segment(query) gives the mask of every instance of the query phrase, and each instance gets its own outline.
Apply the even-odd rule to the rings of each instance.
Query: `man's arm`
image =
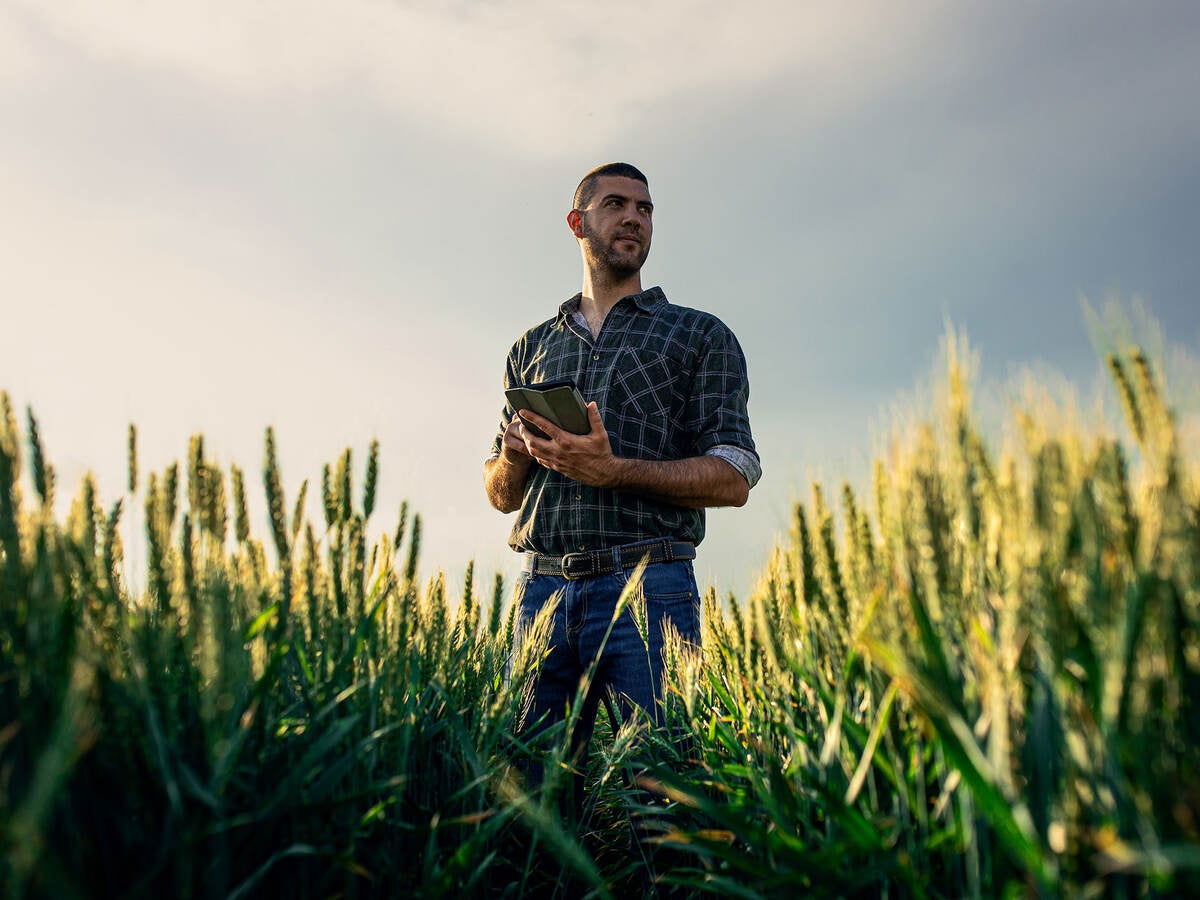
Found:
[[[729,463],[717,456],[701,456],[675,460],[647,460],[613,457],[613,483],[606,486],[643,495],[658,500],[689,508],[701,508],[717,506],[743,506],[748,499],[749,485],[744,476]]]
[[[524,488],[533,461],[520,434],[519,417],[515,416],[506,428],[501,445],[500,455],[486,461],[484,465],[484,479],[485,491],[492,506],[501,512],[508,513],[519,509],[523,498]]]
[[[524,411],[524,418],[550,435],[550,439],[539,439],[526,429],[519,429],[529,456],[548,468],[588,485],[636,493],[653,499],[691,508],[744,505],[750,489],[745,477],[731,464],[715,456],[703,456],[674,460],[648,460],[618,457],[614,455],[595,402],[590,402],[587,408],[592,431],[584,436],[571,434],[531,411]]]

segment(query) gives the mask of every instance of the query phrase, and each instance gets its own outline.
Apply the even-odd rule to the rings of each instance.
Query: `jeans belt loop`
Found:
[[[618,545],[613,547],[611,552],[613,569],[616,572],[622,571],[624,567],[622,563],[623,563],[620,546]]]
[[[663,542],[665,550],[666,562],[675,562],[675,548],[673,539],[669,538],[664,538]]]

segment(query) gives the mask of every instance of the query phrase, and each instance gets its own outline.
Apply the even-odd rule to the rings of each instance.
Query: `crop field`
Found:
[[[669,645],[664,729],[603,713],[585,765],[569,754],[572,719],[527,741],[515,727],[542,649],[535,640],[514,655],[509,586],[466,571],[463,590],[448,597],[444,576],[419,575],[421,517],[404,508],[384,526],[375,507],[379,446],[356,461],[349,450],[320,474],[320,520],[305,520],[307,486],[285,498],[269,429],[262,474],[270,531],[254,535],[247,511],[248,474],[214,464],[197,436],[184,463],[153,473],[138,472],[136,431],[130,427],[128,493],[104,501],[86,478],[64,516],[55,516],[55,474],[32,411],[19,418],[3,395],[0,433],[0,896],[11,898],[492,897],[1155,897],[1200,895],[1200,474],[1150,361],[1135,349],[1108,360],[1125,414],[1122,429],[1014,403],[1007,440],[984,438],[972,409],[964,350],[953,348],[939,414],[902,432],[876,463],[869,492],[813,487],[749,597],[706,596],[702,648]],[[143,568],[130,573],[121,528],[133,505],[145,522]],[[545,759],[546,779],[534,788],[522,777],[529,759]],[[565,802],[578,775],[586,780],[582,812]],[[618,615],[642,614],[636,589],[623,598]]]

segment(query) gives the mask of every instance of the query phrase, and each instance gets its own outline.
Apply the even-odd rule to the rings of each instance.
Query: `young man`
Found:
[[[566,223],[580,246],[583,263],[583,291],[561,305],[557,315],[526,332],[509,350],[504,387],[572,379],[586,401],[591,433],[576,436],[531,411],[506,407],[483,474],[489,502],[501,512],[518,512],[509,543],[526,558],[516,592],[518,635],[554,595],[561,595],[551,625],[549,653],[540,671],[526,724],[559,720],[598,652],[632,568],[649,559],[641,581],[647,609],[649,649],[628,612],[616,622],[600,657],[576,737],[586,747],[598,702],[611,690],[627,714],[633,703],[658,722],[665,623],[670,622],[686,642],[700,643],[700,600],[691,561],[704,534],[704,507],[742,505],[761,474],[747,415],[748,384],[744,357],[733,333],[713,315],[670,304],[659,287],[642,291],[640,271],[651,246],[653,208],[646,177],[632,165],[614,162],[589,172],[579,184]],[[549,436],[538,438],[528,422]]]

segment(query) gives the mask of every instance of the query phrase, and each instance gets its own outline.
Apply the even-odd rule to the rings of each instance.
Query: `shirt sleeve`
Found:
[[[503,407],[497,432],[492,443],[490,452],[487,459],[491,460],[499,457],[502,449],[503,437],[508,425],[517,411],[510,404],[506,402]],[[516,376],[516,355],[519,342],[509,352],[506,362],[503,383],[503,388],[506,389],[518,383],[519,379]]]
[[[746,480],[750,488],[754,487],[761,477],[762,472],[760,463],[757,455],[737,446],[729,445],[717,445],[706,451],[705,455],[712,456],[722,459],[734,467]]]
[[[744,354],[733,333],[722,324],[709,333],[700,353],[685,416],[689,432],[695,435],[693,450],[698,455],[714,455],[724,459],[745,476],[752,488],[761,476],[761,464],[751,433],[747,407],[749,396],[749,385]]]

